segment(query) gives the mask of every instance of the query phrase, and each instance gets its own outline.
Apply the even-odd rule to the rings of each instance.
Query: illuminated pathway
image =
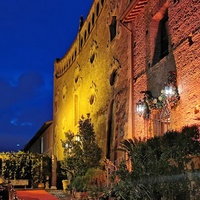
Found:
[[[19,199],[24,200],[57,200],[59,199],[54,196],[43,190],[17,190],[16,193],[17,191],[17,195]]]

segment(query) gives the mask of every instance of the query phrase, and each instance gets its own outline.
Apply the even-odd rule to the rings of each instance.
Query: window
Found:
[[[97,17],[99,14],[99,3],[97,3],[96,12]]]
[[[88,34],[89,34],[91,30],[91,26],[89,21],[88,28]]]
[[[78,123],[79,118],[78,111],[78,95],[75,95],[74,98],[74,125],[77,125]]]
[[[42,136],[40,141],[41,143],[40,149],[40,153],[44,153],[44,141]]]
[[[168,55],[169,51],[168,53],[168,39],[167,28],[168,16],[166,16],[161,20],[160,25],[160,44],[161,50],[160,57],[161,59],[167,55]]]
[[[85,30],[84,37],[85,42],[87,38],[87,32]]]
[[[95,20],[95,16],[93,12],[92,17],[92,25],[94,25]]]
[[[177,3],[179,3],[179,0],[174,0],[174,4]]]
[[[166,13],[163,18],[159,21],[158,20],[157,26],[158,26],[157,30],[157,34],[155,40],[155,48],[153,57],[153,61],[152,63],[153,65],[160,61],[163,58],[169,54],[168,45],[169,45],[168,34],[168,15],[166,10]]]
[[[109,107],[108,117],[107,126],[108,124],[107,135],[107,148],[106,157],[109,159],[115,160],[116,159],[115,157],[115,153],[111,150],[114,148],[116,140],[115,142],[114,128],[115,130],[115,105],[114,100],[112,100]]]
[[[113,16],[112,19],[112,21],[109,27],[110,31],[110,41],[111,41],[115,38],[116,34],[116,24],[117,24],[116,20],[116,16]]]

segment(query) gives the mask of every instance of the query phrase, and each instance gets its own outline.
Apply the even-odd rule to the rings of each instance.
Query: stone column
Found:
[[[57,159],[55,155],[52,155],[52,176],[51,185],[51,189],[57,189],[56,185],[57,179],[57,172],[56,174],[57,168]]]

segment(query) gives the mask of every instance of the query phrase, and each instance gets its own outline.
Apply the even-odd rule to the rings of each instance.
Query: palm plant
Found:
[[[129,139],[122,141],[118,150],[126,152],[131,164],[131,169],[127,167],[125,160],[115,174],[119,181],[115,184],[113,189],[118,196],[122,199],[161,199],[161,197],[169,199],[174,199],[179,198],[184,199],[188,199],[189,190],[191,193],[190,182],[186,168],[186,165],[191,164],[190,169],[194,170],[192,159],[192,156],[200,154],[199,132],[198,127],[193,126],[191,127],[184,127],[181,132],[173,131],[169,131],[161,137],[157,137],[146,140],[148,141],[143,141],[135,139]],[[196,185],[197,187],[197,180]]]

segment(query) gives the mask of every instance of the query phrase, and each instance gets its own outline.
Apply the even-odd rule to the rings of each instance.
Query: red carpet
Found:
[[[43,190],[18,190],[16,191],[17,193],[18,198],[20,198],[22,200],[57,200],[59,199],[54,196]]]

